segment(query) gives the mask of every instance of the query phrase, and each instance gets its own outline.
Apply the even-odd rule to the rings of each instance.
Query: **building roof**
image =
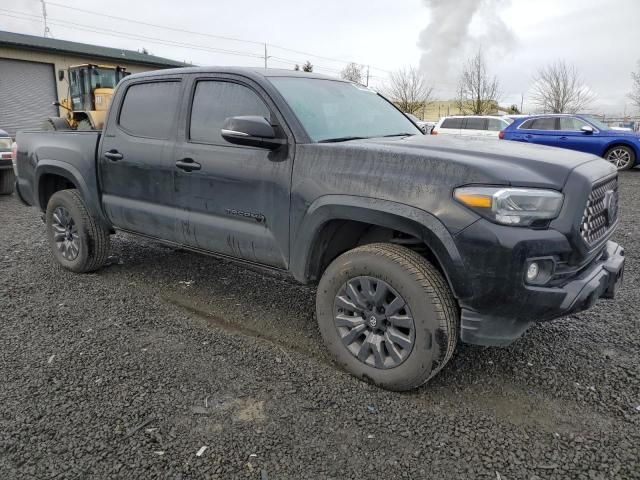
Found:
[[[55,52],[75,55],[86,56],[97,59],[103,59],[129,63],[159,67],[178,67],[185,66],[185,63],[134,51],[55,39],[4,31],[0,31],[0,46],[19,48],[47,52]]]

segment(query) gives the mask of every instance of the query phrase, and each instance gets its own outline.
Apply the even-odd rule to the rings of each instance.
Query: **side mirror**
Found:
[[[256,116],[237,116],[226,119],[221,130],[221,136],[230,143],[238,145],[249,146],[274,150],[287,142],[285,139],[277,138],[274,128],[264,117]]]
[[[588,125],[585,125],[581,127],[581,131],[586,134],[593,134],[594,132],[594,128]]]

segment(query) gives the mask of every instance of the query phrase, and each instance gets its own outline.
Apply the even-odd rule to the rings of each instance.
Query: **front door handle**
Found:
[[[567,137],[566,136],[562,136],[558,138],[561,140],[567,140]]]
[[[104,153],[104,156],[109,159],[113,161],[117,161],[123,159],[123,155],[116,150],[112,149]]]
[[[532,138],[533,136],[529,134],[528,134],[524,136],[526,137],[525,138],[528,140]]]
[[[201,169],[201,165],[190,158],[186,158],[179,160],[175,163],[176,167],[188,172],[195,170],[199,170]]]

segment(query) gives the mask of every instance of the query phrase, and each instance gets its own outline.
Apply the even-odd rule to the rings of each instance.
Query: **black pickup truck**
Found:
[[[595,156],[566,150],[504,142],[427,136],[388,100],[363,86],[310,73],[234,68],[190,68],[131,75],[118,84],[103,131],[20,132],[17,136],[17,193],[24,202],[43,210],[51,252],[60,265],[77,273],[97,270],[107,259],[110,235],[119,229],[196,251],[290,273],[299,282],[317,284],[317,320],[324,340],[339,364],[354,375],[389,389],[404,390],[420,386],[439,371],[451,357],[458,341],[484,345],[505,346],[519,337],[530,325],[591,307],[599,297],[613,297],[623,273],[624,249],[609,240],[618,223],[618,178],[614,166]]]

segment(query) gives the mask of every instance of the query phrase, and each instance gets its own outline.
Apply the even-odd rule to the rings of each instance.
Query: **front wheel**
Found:
[[[46,227],[48,240],[53,256],[60,265],[69,270],[81,273],[97,270],[105,263],[109,252],[109,231],[101,225],[90,215],[80,194],[76,189],[60,190],[53,194],[48,203],[46,213]]]
[[[317,293],[317,320],[325,343],[338,363],[355,376],[390,390],[401,391],[418,387],[435,375],[451,358],[457,342],[459,312],[454,298],[444,278],[436,268],[420,255],[406,248],[392,244],[380,243],[362,246],[345,253],[332,262],[322,276]]]
[[[636,158],[635,153],[632,148],[623,145],[619,145],[611,148],[605,153],[604,158],[615,166],[620,171],[631,169],[635,164]]]

